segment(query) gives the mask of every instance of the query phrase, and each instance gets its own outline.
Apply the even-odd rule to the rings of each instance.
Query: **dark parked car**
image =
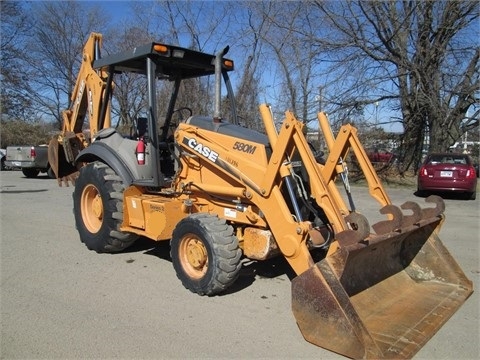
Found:
[[[468,199],[474,200],[476,196],[477,176],[473,161],[471,157],[464,154],[442,153],[432,153],[427,156],[420,169],[418,175],[418,193],[423,194],[429,192],[453,192],[465,194]]]
[[[4,149],[0,149],[1,165],[1,170],[5,170],[6,169],[5,162],[6,154],[6,150]]]

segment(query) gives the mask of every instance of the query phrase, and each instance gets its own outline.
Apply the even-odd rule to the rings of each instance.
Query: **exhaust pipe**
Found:
[[[215,59],[215,101],[214,116],[213,118],[214,122],[220,122],[222,118],[221,109],[221,90],[222,68],[222,62],[223,56],[227,54],[229,50],[229,45],[222,50],[217,53]]]

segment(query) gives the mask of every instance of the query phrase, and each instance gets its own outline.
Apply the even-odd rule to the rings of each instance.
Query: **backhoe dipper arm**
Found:
[[[100,59],[100,49],[102,41],[102,35],[97,33],[91,33],[83,49],[81,65],[71,97],[71,103],[70,108],[62,112],[63,122],[61,133],[53,137],[49,143],[48,154],[49,163],[60,185],[64,182],[68,186],[69,182],[74,182],[78,172],[75,159],[79,152],[90,144],[91,140],[100,129],[111,127],[110,114],[110,99],[114,85],[112,79],[104,69],[95,70],[93,66],[95,60]],[[90,133],[88,138],[83,134],[85,118],[88,115]]]
[[[103,70],[94,70],[93,66],[93,62],[99,57],[102,40],[102,35],[97,33],[92,33],[89,38],[83,49],[82,62],[72,94],[71,99],[71,107],[63,112],[63,133],[72,132],[76,134],[81,133],[84,125],[85,117],[88,113],[90,131],[90,135],[93,136],[100,130],[100,114],[99,109],[105,108],[104,102],[109,103],[110,98],[104,99],[106,85],[107,73]],[[102,128],[111,127],[110,117],[109,104],[106,104],[107,107],[102,122]]]

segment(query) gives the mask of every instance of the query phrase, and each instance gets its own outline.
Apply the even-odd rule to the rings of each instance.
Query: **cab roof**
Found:
[[[214,74],[215,72],[215,55],[200,52],[180,47],[153,42],[150,42],[127,51],[103,57],[94,61],[93,66],[94,69],[103,69],[109,72],[112,65],[115,73],[129,72],[142,74],[146,74],[146,59],[150,58],[157,66],[155,75],[161,77],[165,76],[172,79],[179,76],[183,79],[199,77]],[[230,71],[234,69],[233,61],[224,58],[222,66],[223,71]]]

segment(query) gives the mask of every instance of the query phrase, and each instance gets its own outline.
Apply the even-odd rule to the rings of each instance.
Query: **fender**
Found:
[[[123,182],[127,185],[132,185],[134,177],[132,173],[129,169],[127,165],[123,160],[118,154],[118,153],[109,146],[104,143],[100,142],[93,142],[91,145],[81,151],[78,155],[75,160],[76,163],[81,162],[85,162],[89,163],[95,161],[101,161],[108,165],[122,178]]]

